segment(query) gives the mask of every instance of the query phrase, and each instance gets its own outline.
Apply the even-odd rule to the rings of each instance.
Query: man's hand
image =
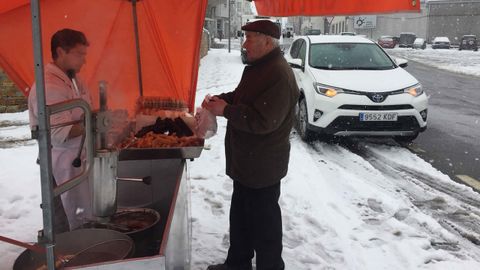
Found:
[[[225,108],[227,104],[224,100],[217,97],[218,96],[212,96],[209,101],[204,100],[203,104],[202,102],[202,107],[206,108],[208,110],[213,114],[216,116],[223,116],[223,113]]]
[[[210,100],[212,97],[211,98],[210,94],[209,94],[205,96],[203,101],[201,105],[202,108],[206,108],[207,104]]]

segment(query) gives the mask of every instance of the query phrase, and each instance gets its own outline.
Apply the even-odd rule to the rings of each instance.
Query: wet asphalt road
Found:
[[[430,163],[436,168],[456,180],[465,175],[480,181],[480,77],[462,75],[434,68],[410,60],[406,69],[421,82],[429,98],[428,126],[426,131],[420,134],[413,144],[407,147]]]

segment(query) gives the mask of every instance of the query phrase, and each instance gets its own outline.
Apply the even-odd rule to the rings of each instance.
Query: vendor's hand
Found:
[[[207,102],[204,101],[205,105],[202,102],[202,107],[206,108],[208,110],[213,114],[216,116],[223,116],[223,113],[225,108],[227,104],[224,100],[217,97],[218,96],[214,96]]]

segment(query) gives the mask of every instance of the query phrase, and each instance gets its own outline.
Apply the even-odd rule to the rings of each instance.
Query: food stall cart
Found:
[[[186,180],[187,160],[199,157],[202,144],[189,147],[152,147],[144,149],[113,148],[114,143],[108,145],[102,137],[111,127],[108,112],[117,109],[125,109],[131,117],[138,113],[138,101],[143,97],[154,97],[179,101],[189,112],[193,112],[198,68],[200,39],[207,0],[164,1],[142,0],[100,0],[96,1],[68,0],[12,0],[0,2],[0,65],[26,96],[35,77],[38,86],[40,115],[38,135],[40,154],[44,227],[39,239],[46,251],[46,256],[26,251],[16,260],[20,264],[23,260],[33,262],[33,267],[38,267],[37,255],[50,270],[55,268],[55,250],[64,248],[61,241],[74,242],[88,234],[90,239],[111,233],[111,228],[93,229],[84,234],[79,230],[57,238],[53,235],[52,208],[52,198],[86,179],[86,175],[93,176],[94,195],[99,205],[97,212],[101,219],[122,207],[129,209],[147,208],[155,210],[154,219],[148,236],[134,238],[137,251],[125,247],[126,253],[122,257],[101,262],[85,261],[75,267],[85,269],[189,269],[190,244],[188,185]],[[77,100],[71,103],[46,106],[45,101],[43,70],[43,59],[49,59],[48,40],[55,31],[67,27],[83,31],[90,41],[88,63],[82,73],[94,95],[94,108],[100,108],[99,112],[95,112],[87,105]],[[52,190],[51,155],[49,151],[50,139],[48,116],[53,113],[73,108],[82,107],[86,116],[86,150],[88,161],[84,174],[73,179],[64,185]],[[419,10],[417,1],[407,0],[381,3],[371,0],[257,0],[256,4],[259,14],[274,16],[350,14]],[[108,185],[104,181],[96,186],[95,180],[109,178]],[[128,246],[128,239],[116,239]],[[147,238],[151,240],[148,244],[141,241]],[[30,54],[32,46],[34,54]]]
[[[139,109],[139,101],[153,97],[172,102],[154,103],[157,109],[186,112],[193,112],[199,59],[200,42],[207,1],[192,0],[179,2],[142,0],[104,0],[94,1],[72,0],[50,0],[34,1],[17,0],[0,2],[0,66],[26,95],[35,77],[39,102],[39,126],[38,133],[42,187],[42,205],[44,225],[38,240],[45,247],[46,255],[27,250],[18,258],[14,268],[20,269],[37,268],[43,264],[51,270],[55,267],[55,254],[69,255],[74,254],[88,244],[78,242],[85,238],[98,238],[97,230],[110,230],[108,226],[98,229],[98,223],[91,228],[83,229],[55,237],[53,233],[52,208],[52,198],[90,177],[102,181],[93,181],[94,213],[101,219],[109,212],[128,209],[142,208],[145,215],[152,214],[154,220],[145,228],[127,233],[135,244],[135,250],[126,248],[132,252],[91,267],[98,269],[132,269],[132,265],[144,265],[135,269],[189,269],[190,253],[189,204],[186,179],[187,161],[200,155],[202,145],[135,149],[117,147],[122,140],[106,144],[99,134],[107,134],[112,123],[119,120],[111,118],[114,111],[124,110],[129,114],[128,121],[134,121]],[[90,43],[86,65],[80,74],[87,83],[94,101],[93,108],[78,100],[67,103],[46,106],[45,101],[43,74],[43,59],[51,59],[48,44],[53,33],[62,28],[76,29],[85,33]],[[50,144],[49,115],[78,106],[84,111],[87,131],[85,142],[87,161],[83,174],[52,190],[52,170]],[[138,205],[135,200],[145,199],[145,193],[150,194],[150,201]],[[77,250],[72,250],[61,242],[66,241],[78,245]],[[124,240],[116,243],[111,250],[121,250],[119,246],[129,243]],[[84,267],[97,260],[87,261],[74,265]],[[37,256],[44,261],[37,263]],[[108,207],[113,200],[114,207]],[[132,257],[127,261],[122,261],[127,257]]]

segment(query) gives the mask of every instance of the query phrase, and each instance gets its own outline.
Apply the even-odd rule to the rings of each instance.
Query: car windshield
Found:
[[[395,65],[392,61],[377,45],[369,43],[324,43],[320,44],[311,44],[309,63],[312,67],[320,69],[341,70],[386,70],[395,68]]]

